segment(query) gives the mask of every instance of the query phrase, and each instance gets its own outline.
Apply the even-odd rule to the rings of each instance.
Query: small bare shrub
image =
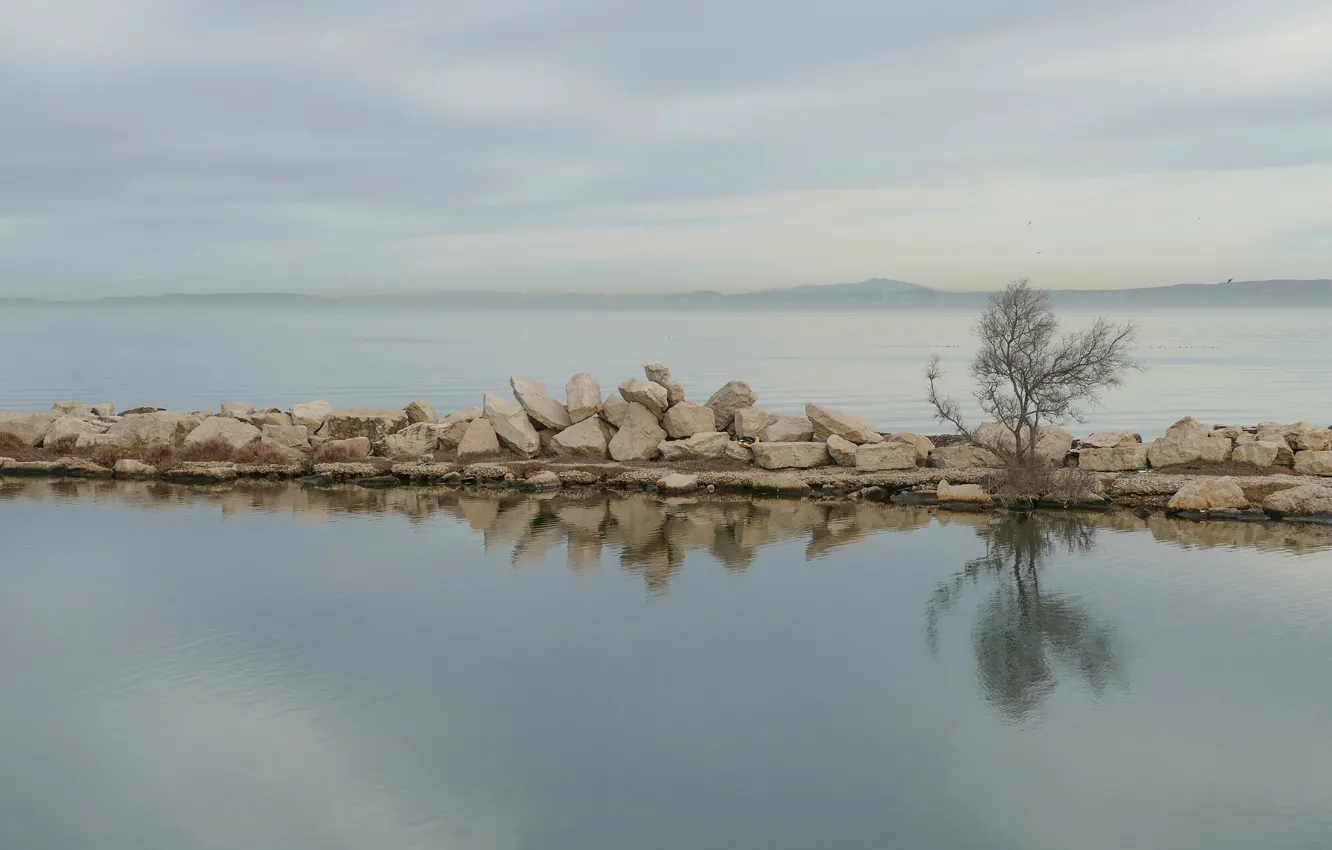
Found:
[[[0,457],[6,457],[16,461],[27,462],[53,459],[51,453],[35,447],[11,434],[0,434]]]
[[[88,455],[88,459],[95,464],[108,468],[114,467],[125,455],[120,447],[115,445],[103,444],[94,447]]]
[[[260,441],[256,441],[233,452],[232,459],[237,463],[263,465],[283,465],[293,462],[288,455],[274,447]]]
[[[178,460],[192,462],[222,462],[231,461],[236,451],[229,442],[221,438],[214,438],[185,446],[177,452]]]
[[[315,448],[312,454],[312,460],[316,463],[346,463],[355,459],[347,446],[328,443]]]
[[[986,488],[998,504],[1007,507],[1030,507],[1041,501],[1056,502],[1066,507],[1093,499],[1100,493],[1100,479],[1093,473],[1080,469],[1037,465],[1015,466],[993,472],[987,477]]]
[[[46,444],[45,448],[48,453],[58,457],[67,457],[73,455],[78,437],[75,435],[68,435],[59,439],[52,443]]]
[[[175,449],[171,446],[163,444],[158,444],[139,449],[136,453],[139,460],[158,469],[170,469],[177,460]]]

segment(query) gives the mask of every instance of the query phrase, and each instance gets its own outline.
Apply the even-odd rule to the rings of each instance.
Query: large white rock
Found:
[[[1332,476],[1332,451],[1301,451],[1294,454],[1294,468],[1296,473],[1305,475]]]
[[[761,467],[767,469],[800,468],[810,468],[828,465],[831,460],[827,445],[821,442],[758,442],[751,447],[756,463]]]
[[[433,422],[421,421],[385,438],[383,444],[383,455],[390,458],[418,458],[432,454],[438,449],[438,436],[441,426]]]
[[[434,406],[427,401],[416,400],[411,402],[404,408],[404,412],[407,416],[409,425],[413,425],[421,423],[436,423],[438,418]]]
[[[663,422],[667,434],[674,439],[685,439],[696,434],[716,432],[717,426],[715,415],[711,408],[688,402],[674,404],[665,414]]]
[[[440,423],[436,432],[437,451],[454,452],[464,437],[469,426],[477,417],[471,419]]]
[[[1038,427],[1034,456],[1049,464],[1061,466],[1075,439],[1071,433],[1057,426],[1047,425]],[[1000,457],[1013,455],[1016,450],[1016,441],[1012,432],[1000,422],[983,422],[976,430],[976,440],[981,446],[994,450]],[[1030,439],[1028,429],[1024,429],[1024,443]]]
[[[1176,492],[1167,503],[1167,508],[1171,510],[1193,510],[1200,511],[1223,510],[1241,510],[1248,507],[1248,502],[1239,483],[1228,477],[1217,477],[1197,478],[1189,481]]]
[[[581,421],[555,434],[551,440],[549,448],[551,455],[562,458],[575,458],[601,461],[608,457],[609,436],[610,426],[595,415]]]
[[[75,451],[86,451],[105,446],[119,446],[121,442],[120,437],[104,433],[85,433],[78,436],[75,446]]]
[[[716,416],[717,428],[728,431],[733,431],[733,424],[736,411],[754,406],[758,399],[757,394],[744,381],[731,381],[714,393],[706,402],[706,406],[712,408]]]
[[[697,489],[699,482],[698,476],[685,474],[676,472],[661,478],[657,483],[662,492],[670,494],[679,494],[692,492]]]
[[[719,458],[726,455],[730,440],[726,432],[707,432],[693,435],[687,439],[663,441],[657,446],[663,461],[695,460]]]
[[[262,437],[261,431],[248,423],[231,417],[215,416],[204,420],[185,437],[183,442],[185,446],[191,446],[214,440],[222,440],[234,449],[238,449],[258,440]]]
[[[337,410],[330,413],[318,431],[319,436],[332,440],[340,440],[363,436],[369,439],[377,451],[382,447],[385,438],[407,427],[408,421],[406,413],[401,410],[356,408],[347,410]]]
[[[142,414],[128,414],[109,428],[107,434],[119,439],[121,444],[127,446],[183,445],[185,438],[197,428],[203,420],[193,414],[162,411]]]
[[[1251,443],[1237,444],[1233,450],[1231,460],[1236,463],[1246,464],[1265,468],[1276,464],[1280,449],[1285,448],[1290,451],[1284,442],[1280,444],[1268,441],[1260,441]]]
[[[978,484],[961,484],[953,485],[945,479],[939,482],[936,489],[936,496],[941,503],[989,504],[992,500],[991,496]]]
[[[595,377],[587,373],[581,373],[572,377],[566,384],[566,411],[571,423],[578,423],[596,416],[600,410],[602,402],[601,389]]]
[[[510,384],[515,397],[531,419],[548,429],[557,431],[570,426],[572,422],[568,414],[566,406],[551,397],[542,383],[533,380],[517,377],[511,377]]]
[[[913,469],[917,466],[917,454],[914,446],[907,443],[894,441],[887,441],[875,444],[865,444],[858,447],[855,452],[855,466],[861,472],[892,470]]]
[[[810,420],[802,416],[776,416],[773,421],[763,430],[761,439],[765,442],[807,442],[813,440],[815,435],[815,429]]]
[[[112,469],[116,478],[139,480],[154,478],[158,476],[158,470],[153,466],[136,460],[125,458],[117,461]]]
[[[670,369],[658,361],[651,361],[644,364],[645,377],[651,382],[659,384],[667,390],[668,396],[668,404],[672,406],[682,403],[686,401],[685,392],[682,386],[672,375]]]
[[[448,415],[439,421],[441,425],[452,425],[462,423],[469,423],[481,417],[484,414],[480,408],[468,406],[456,411]]]
[[[340,454],[350,461],[362,460],[367,459],[370,455],[372,447],[369,439],[365,437],[355,437],[347,439],[327,441],[320,446],[320,451]]]
[[[484,396],[483,416],[489,422],[501,444],[527,458],[536,457],[540,450],[540,439],[527,414],[521,404],[510,402],[496,395],[488,393]]]
[[[281,446],[292,449],[308,449],[310,446],[308,430],[304,426],[286,425],[265,425],[261,427],[261,434],[264,439]]]
[[[777,416],[768,410],[755,407],[749,407],[736,410],[730,427],[736,438],[748,438],[754,440],[761,439],[766,428],[776,421]],[[727,428],[724,423],[717,423],[717,427]]]
[[[93,414],[92,410],[84,402],[71,401],[55,402],[49,411],[49,415],[54,418],[69,416],[81,418],[90,418]]]
[[[807,417],[813,426],[813,434],[816,439],[825,439],[831,434],[836,434],[857,445],[880,442],[883,438],[874,424],[865,417],[812,403],[807,403],[805,408]]]
[[[1302,422],[1296,424],[1296,431],[1288,437],[1288,441],[1294,451],[1325,451],[1332,447],[1332,430],[1320,427],[1312,423]]]
[[[239,419],[247,418],[255,412],[253,406],[245,403],[235,402],[223,402],[220,406],[220,416]]]
[[[1216,464],[1225,463],[1231,459],[1234,445],[1230,438],[1223,436],[1218,436],[1215,431],[1202,441],[1199,459],[1201,463]]]
[[[333,410],[332,405],[324,401],[314,401],[309,403],[297,404],[291,409],[292,424],[306,426],[313,434],[323,425],[325,420]]]
[[[109,418],[115,416],[116,408],[114,404],[109,402],[103,402],[92,407],[92,413],[97,416],[105,418]]]
[[[909,432],[900,432],[893,434],[886,438],[887,441],[904,442],[910,444],[915,448],[917,459],[926,463],[935,449],[933,442],[926,436]]]
[[[1150,465],[1155,468],[1194,464],[1201,461],[1204,448],[1203,441],[1209,437],[1210,431],[1206,425],[1191,417],[1186,417],[1170,427],[1164,436],[1149,444],[1148,456]]]
[[[50,416],[38,413],[21,413],[17,411],[0,412],[0,435],[8,435],[27,445],[36,447],[40,445],[53,420]]]
[[[1002,468],[1005,464],[997,455],[985,448],[964,442],[936,448],[931,455],[930,463],[933,467],[947,469]]]
[[[618,386],[620,396],[627,402],[631,404],[635,403],[639,404],[652,413],[659,422],[669,407],[669,394],[664,386],[642,379],[629,379]]]
[[[829,454],[837,465],[847,467],[852,467],[856,465],[856,453],[857,445],[834,434],[828,437],[826,441]]]
[[[46,431],[42,443],[44,447],[50,448],[62,441],[77,441],[78,437],[85,434],[104,434],[108,426],[92,420],[70,415],[63,415],[51,422]]]
[[[1117,448],[1124,445],[1141,444],[1141,436],[1131,431],[1120,430],[1095,433],[1078,441],[1081,448],[1105,449]]]
[[[250,423],[262,429],[266,426],[270,425],[288,427],[294,426],[290,414],[279,411],[269,411],[257,412],[249,416]]]
[[[1148,461],[1148,447],[1140,443],[1126,443],[1115,447],[1085,448],[1080,449],[1078,467],[1087,471],[1110,472],[1138,470],[1145,469]]]
[[[659,444],[666,438],[666,433],[661,427],[655,414],[646,407],[636,402],[630,402],[618,432],[610,441],[609,446],[611,457],[618,462],[651,460],[659,454]]]
[[[624,401],[617,392],[612,392],[604,401],[601,408],[600,415],[604,420],[614,427],[620,427],[628,410],[628,402]]]
[[[1322,484],[1308,484],[1272,493],[1264,501],[1262,507],[1269,515],[1279,518],[1289,516],[1309,516],[1321,514],[1332,514],[1332,489]]]
[[[724,457],[736,461],[748,464],[753,462],[753,454],[750,447],[737,441],[731,440],[728,443]]]
[[[461,462],[469,462],[493,458],[500,453],[500,444],[496,431],[488,418],[476,418],[466,425],[466,431],[457,448],[457,459]]]

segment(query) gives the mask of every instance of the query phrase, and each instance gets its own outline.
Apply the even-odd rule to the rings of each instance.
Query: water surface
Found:
[[[0,743],[0,846],[156,850],[160,848],[671,848],[1021,848],[1028,850],[1324,848],[1332,844],[1332,733],[1332,531],[1271,524],[1197,524],[1118,513],[1009,519],[876,505],[754,500],[672,500],[566,492],[543,498],[439,489],[315,490],[277,484],[199,490],[156,483],[9,481],[0,482],[0,680],[6,683]]]
[[[124,409],[146,405],[188,410],[212,408],[228,400],[281,407],[320,398],[341,406],[400,406],[421,397],[445,411],[480,403],[484,391],[507,392],[510,375],[531,376],[558,393],[571,374],[595,373],[606,392],[628,377],[640,377],[644,359],[668,362],[693,399],[701,401],[732,378],[749,381],[765,406],[783,413],[801,413],[807,400],[861,411],[886,430],[938,431],[923,400],[923,368],[933,352],[945,357],[945,389],[969,399],[966,365],[974,348],[971,313],[763,313],[511,311],[396,311],[327,306],[318,309],[202,307],[58,307],[0,309],[0,409],[47,409],[54,400],[112,401]],[[1091,411],[1086,429],[1129,428],[1152,438],[1185,414],[1220,423],[1255,423],[1262,420],[1332,422],[1332,398],[1326,391],[1326,338],[1332,311],[1266,311],[1129,315],[1141,326],[1141,357],[1151,368],[1105,396],[1103,408]],[[1070,328],[1089,321],[1086,315],[1068,314]]]

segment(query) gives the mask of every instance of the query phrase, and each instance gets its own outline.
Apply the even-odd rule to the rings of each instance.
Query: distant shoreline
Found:
[[[359,309],[427,309],[611,311],[666,310],[681,312],[741,312],[807,310],[815,311],[864,310],[939,312],[976,309],[990,297],[991,292],[949,292],[896,280],[874,279],[857,283],[807,286],[742,293],[723,293],[709,290],[665,293],[492,292],[468,291],[374,295],[316,295],[289,293],[246,293],[174,294],[65,299],[0,298],[0,307],[206,307],[322,309],[348,307]],[[1141,310],[1162,309],[1252,309],[1332,308],[1332,279],[1246,281],[1211,284],[1187,284],[1114,290],[1053,290],[1052,303],[1061,309]]]

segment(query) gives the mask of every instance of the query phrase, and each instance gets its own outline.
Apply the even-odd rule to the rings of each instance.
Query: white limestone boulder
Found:
[[[189,447],[216,440],[221,440],[235,449],[240,449],[262,438],[261,431],[248,423],[231,417],[215,416],[204,420],[184,438],[183,445]]]
[[[555,434],[551,440],[549,450],[552,455],[559,458],[603,461],[608,457],[610,437],[613,429],[596,415],[581,421]]]
[[[653,460],[659,453],[659,444],[666,439],[666,432],[661,427],[655,414],[641,403],[630,402],[624,416],[621,426],[609,443],[609,449],[612,459],[620,462]]]
[[[491,459],[499,455],[501,448],[497,433],[488,418],[482,417],[467,423],[465,432],[457,447],[457,460],[465,463]]]
[[[1203,477],[1190,480],[1175,493],[1167,503],[1167,509],[1174,511],[1186,511],[1239,510],[1247,508],[1249,503],[1238,483],[1227,477]]]
[[[854,467],[856,463],[856,455],[857,445],[846,440],[832,433],[827,439],[826,443],[829,454],[837,465],[845,467]]]
[[[685,391],[682,386],[673,376],[669,368],[659,361],[650,361],[644,364],[644,370],[646,379],[663,387],[667,390],[668,398],[668,405],[673,406],[686,401]]]
[[[324,401],[315,401],[294,405],[291,410],[292,424],[306,427],[312,434],[318,431],[324,423],[325,419],[334,411],[331,404]]]
[[[696,434],[684,440],[667,440],[659,443],[658,450],[663,461],[676,461],[713,459],[725,456],[730,442],[729,435],[724,432],[707,432]]]
[[[409,403],[404,409],[409,425],[414,425],[424,423],[435,424],[438,420],[436,410],[433,405],[426,401],[416,400]]]
[[[831,458],[826,443],[818,442],[758,442],[751,447],[756,463],[764,469],[811,468],[829,465]]]
[[[566,412],[572,425],[597,416],[601,408],[602,399],[600,386],[595,377],[587,373],[581,373],[572,377],[566,384]]]
[[[881,442],[883,438],[874,424],[868,419],[859,415],[808,402],[805,407],[807,419],[812,423],[814,439],[824,440],[831,434],[835,434],[857,445]]]
[[[514,396],[530,418],[545,428],[556,431],[569,427],[572,423],[565,405],[551,397],[543,384],[533,380],[519,377],[511,377],[510,382]]]
[[[879,443],[859,445],[855,451],[855,465],[858,471],[864,472],[894,470],[914,469],[917,465],[917,455],[915,447],[907,443],[895,441],[886,441]]]
[[[716,418],[716,427],[721,430],[733,432],[734,417],[738,410],[755,406],[758,396],[747,383],[738,380],[729,382],[713,394],[705,404],[714,410]]]
[[[487,393],[484,397],[483,416],[490,424],[501,444],[526,458],[536,457],[540,450],[540,439],[525,410],[521,404],[510,402],[494,394]]]
[[[772,422],[763,430],[761,438],[763,442],[805,442],[812,441],[815,436],[815,428],[808,418],[801,416],[776,416]]]
[[[716,415],[711,408],[688,402],[682,402],[674,405],[667,410],[663,418],[663,426],[671,439],[686,439],[697,434],[717,432]]]
[[[621,397],[628,403],[632,404],[636,403],[644,407],[660,422],[669,407],[669,396],[666,388],[657,383],[641,379],[630,379],[619,385],[618,390]]]

